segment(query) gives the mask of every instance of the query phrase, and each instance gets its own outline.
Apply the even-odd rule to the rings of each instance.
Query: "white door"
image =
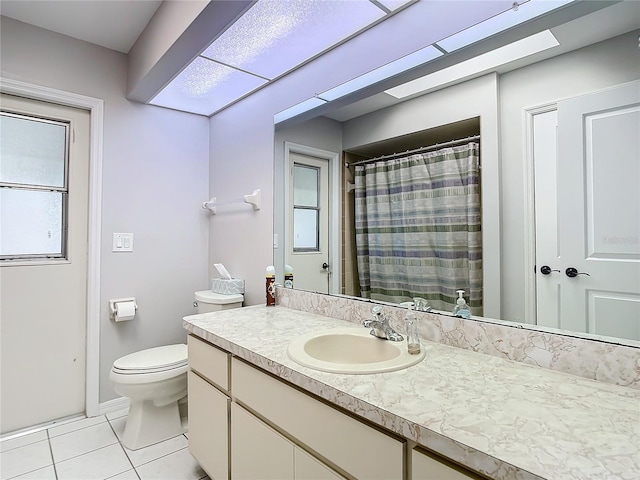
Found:
[[[289,215],[290,220],[288,249],[286,262],[294,269],[294,288],[322,293],[329,293],[329,283],[331,272],[329,261],[329,160],[291,152],[290,157],[291,172],[290,170]]]
[[[640,340],[640,136],[640,81],[558,102],[558,126],[557,181],[542,177],[539,182],[554,182],[557,198],[557,239],[549,238],[547,242],[548,252],[537,252],[538,324],[549,324],[544,311],[552,318],[557,311],[557,328],[630,339]],[[546,275],[541,272],[543,266],[549,266],[552,271]],[[553,221],[554,212],[542,211],[541,215],[549,213]]]
[[[6,432],[85,412],[87,259],[87,237],[90,115],[88,111],[4,95],[1,98],[3,141],[0,163],[0,247],[2,255],[0,266],[0,319],[1,323],[0,358],[1,431]],[[23,140],[17,141],[18,131]]]

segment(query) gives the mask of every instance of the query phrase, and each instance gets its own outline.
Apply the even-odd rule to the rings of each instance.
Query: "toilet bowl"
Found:
[[[110,372],[110,379],[116,393],[130,399],[130,407],[121,441],[125,447],[134,450],[177,436],[187,431],[186,405],[187,391],[187,344],[176,344],[147,349],[127,355],[115,361]],[[195,292],[195,298],[199,313],[242,307],[243,294],[226,295],[207,291]]]
[[[110,373],[110,379],[117,394],[130,399],[130,408],[121,440],[125,447],[134,450],[180,435],[186,431],[186,423],[181,419],[179,402],[187,396],[187,347],[184,343],[147,349],[125,356],[115,361]]]

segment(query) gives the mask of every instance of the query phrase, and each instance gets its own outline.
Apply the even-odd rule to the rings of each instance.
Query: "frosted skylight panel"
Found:
[[[546,30],[506,45],[443,69],[387,90],[384,92],[397,98],[403,98],[417,94],[424,94],[433,89],[442,87],[480,73],[489,71],[508,63],[560,45],[550,30]]]
[[[288,71],[361,30],[384,16],[385,12],[367,0],[260,0],[203,52],[203,56],[257,75],[272,79]]]
[[[520,2],[521,4],[504,12],[437,42],[436,44],[448,52],[451,52],[479,41],[501,32],[556,9],[575,0],[529,0],[524,3]]]
[[[198,57],[186,68],[150,102],[151,104],[206,115],[210,115],[216,111],[266,83],[266,80],[225,66],[204,58]]]

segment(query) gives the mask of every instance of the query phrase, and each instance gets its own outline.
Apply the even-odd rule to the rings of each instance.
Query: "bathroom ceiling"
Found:
[[[334,46],[355,33],[383,20],[396,9],[412,5],[412,0],[373,0],[358,2],[317,1],[307,0],[309,4],[365,4],[370,15],[348,32],[343,32],[314,51],[305,53],[298,59],[280,53],[281,45],[276,41],[273,57],[267,61],[263,51],[248,59],[246,48],[233,50],[234,41],[224,42],[226,33],[220,37],[223,43],[220,47],[211,46],[196,58],[196,63],[189,66],[149,103],[209,115],[290,71],[319,53]],[[125,1],[103,0],[0,0],[0,14],[27,23],[122,52],[127,53],[161,4],[162,0],[129,0]],[[612,1],[607,14],[601,13],[600,21],[585,28],[573,28],[560,42],[567,50],[601,40],[598,30],[605,28],[607,38],[628,31],[630,19],[637,23],[637,15],[628,15],[630,5],[639,5],[635,0],[626,0],[626,8],[611,8],[618,2]],[[215,73],[230,89],[215,87],[216,97],[204,111],[196,111],[186,103],[182,106],[167,100],[171,89],[177,90],[181,83],[193,89],[211,89],[215,82],[210,78],[200,83],[192,81],[190,69],[207,72],[212,69],[227,71]],[[343,109],[337,101],[331,112],[327,111],[323,113],[340,121],[399,102],[388,94],[380,93],[361,101],[353,98]],[[252,19],[251,12],[256,13],[261,9],[254,6],[243,17],[250,29],[263,34],[266,28],[274,28],[274,15],[266,13]],[[539,1],[520,2],[522,9],[513,15],[520,16],[534,5],[577,3],[569,0]],[[205,102],[198,92],[195,103],[200,109]],[[266,15],[270,21],[261,26],[259,20]],[[449,51],[440,47],[434,58]],[[279,66],[279,59],[296,60]],[[246,35],[247,28],[236,28]],[[389,69],[388,64],[377,70]],[[343,11],[338,18],[346,18]],[[245,46],[252,42],[242,41]],[[298,45],[306,42],[296,40]],[[233,32],[235,25],[227,31]],[[532,56],[531,61],[540,59]],[[332,24],[349,23],[341,21]],[[257,2],[267,4],[273,2]]]
[[[162,0],[117,1],[111,0],[0,0],[0,14],[23,22],[127,54],[161,4]]]

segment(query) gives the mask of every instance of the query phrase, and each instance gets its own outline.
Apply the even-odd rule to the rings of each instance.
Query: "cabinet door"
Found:
[[[193,372],[189,370],[188,379],[188,406],[189,424],[188,435],[190,452],[209,476],[214,480],[229,479],[229,423],[228,408],[230,399]]]
[[[344,478],[305,451],[297,447],[295,449],[295,480],[344,480]]]
[[[231,470],[233,480],[294,480],[294,445],[274,430],[238,405],[234,403],[231,406]]]
[[[411,479],[414,480],[480,480],[484,478],[470,471],[465,471],[462,467],[448,462],[434,455],[413,449],[411,453],[412,474]]]
[[[233,357],[232,362],[232,390],[236,398],[293,438],[353,477],[369,480],[402,480],[404,476],[404,441],[388,435],[363,423],[264,373],[250,365]],[[379,452],[384,452],[384,461],[376,462]]]

